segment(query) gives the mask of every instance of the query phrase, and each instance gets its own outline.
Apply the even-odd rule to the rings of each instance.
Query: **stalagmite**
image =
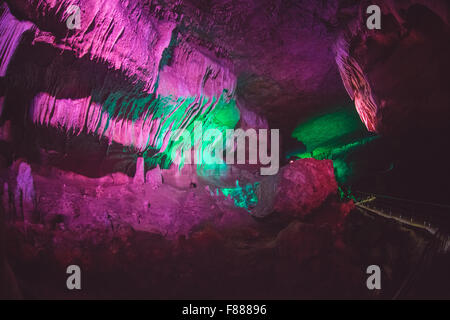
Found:
[[[16,180],[17,183],[15,193],[15,199],[16,209],[24,220],[25,221],[31,221],[32,214],[35,208],[35,202],[36,198],[33,178],[30,165],[24,162],[22,162],[19,167],[19,169]]]
[[[141,157],[138,157],[136,163],[136,171],[133,182],[136,184],[142,184],[145,182],[144,167],[144,159],[141,155]]]

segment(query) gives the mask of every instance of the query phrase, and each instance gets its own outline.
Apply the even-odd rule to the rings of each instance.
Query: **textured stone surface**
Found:
[[[351,23],[349,28],[337,43],[337,61],[345,87],[354,101],[358,112],[369,130],[389,135],[410,134],[411,130],[418,132],[439,130],[448,127],[448,106],[450,95],[446,79],[450,71],[450,62],[447,58],[450,52],[449,14],[450,4],[444,1],[377,1],[382,8],[382,30],[368,30],[364,25],[364,17],[357,18]],[[445,115],[437,118],[436,115]]]
[[[145,174],[144,161],[143,157],[138,157],[136,164],[136,170],[135,175],[133,181],[136,184],[143,184],[145,181]]]
[[[36,194],[35,190],[34,181],[30,165],[25,162],[19,162],[15,164],[19,167],[18,168],[14,193],[15,208],[18,215],[25,221],[32,222],[32,215],[35,209],[36,201]]]
[[[155,127],[158,123],[146,123],[142,118],[135,122],[112,119],[107,131],[105,123],[99,122],[98,88],[127,88],[119,95],[130,98],[130,85],[135,87],[132,97],[139,93],[153,93],[176,98],[190,96],[198,98],[202,95],[211,98],[220,96],[224,89],[235,94],[242,113],[242,126],[264,127],[268,124],[282,128],[283,135],[287,135],[300,119],[347,99],[336,65],[333,48],[337,44],[337,61],[344,84],[368,130],[383,132],[398,131],[399,123],[410,123],[410,127],[426,129],[430,122],[437,122],[436,126],[445,126],[445,121],[433,118],[430,114],[443,113],[449,99],[445,85],[448,72],[448,1],[375,1],[383,11],[383,31],[368,31],[365,27],[365,2],[335,0],[323,2],[307,0],[292,3],[280,1],[218,1],[210,4],[191,1],[150,2],[113,0],[102,6],[93,0],[78,1],[81,11],[81,29],[68,32],[65,22],[67,17],[65,11],[71,1],[21,1],[6,1],[14,14],[30,21],[12,24],[4,33],[14,35],[14,40],[3,46],[7,54],[2,63],[3,74],[23,31],[32,28],[31,49],[41,58],[37,65],[45,65],[53,50],[55,56],[45,67],[47,74],[41,78],[32,76],[41,73],[39,67],[30,73],[11,70],[14,81],[29,87],[32,83],[41,84],[43,92],[27,106],[34,110],[33,120],[41,124],[82,131],[85,122],[90,130],[101,128],[98,133],[125,145],[142,145],[141,137],[151,134],[150,126]],[[58,57],[58,52],[75,59],[76,63]],[[86,69],[101,67],[94,78]],[[6,13],[4,20],[16,19]],[[63,115],[68,108],[72,114]],[[431,61],[425,65],[418,61]]]
[[[275,210],[281,212],[290,214],[299,217],[304,217],[323,203],[327,197],[337,191],[337,184],[334,176],[332,160],[299,159],[281,169],[281,174],[277,190],[277,196],[275,204]]]
[[[153,190],[154,189],[157,189],[162,185],[163,181],[161,169],[160,169],[158,165],[156,168],[149,170],[146,174],[145,182],[151,186]]]
[[[172,166],[166,169],[155,168],[158,153],[168,147],[169,133],[175,128],[191,128],[195,119],[213,128],[281,128],[282,144],[300,151],[327,146],[290,140],[293,130],[301,121],[350,103],[350,97],[367,129],[389,135],[413,132],[417,136],[436,128],[448,128],[449,6],[448,0],[374,0],[383,10],[383,31],[365,31],[365,7],[373,1],[341,0],[226,0],[210,1],[178,0],[170,1],[148,0],[75,1],[81,7],[81,29],[67,30],[65,9],[75,0],[8,0],[0,5],[0,136],[2,201],[7,212],[7,253],[11,268],[9,278],[15,279],[27,298],[64,297],[71,295],[53,275],[64,275],[67,264],[78,263],[85,267],[93,290],[85,293],[90,297],[135,297],[202,298],[263,298],[368,297],[362,265],[381,263],[391,286],[381,294],[389,297],[416,263],[427,242],[420,235],[379,220],[352,214],[353,202],[341,203],[333,196],[337,189],[331,160],[301,159],[282,167],[278,175],[262,179],[251,166],[228,166],[222,173],[208,176],[205,168]],[[315,123],[314,130],[296,135],[330,136],[326,126]],[[431,158],[437,170],[445,166],[426,153],[406,172],[409,177],[424,158]],[[401,138],[399,152],[422,148],[414,139],[407,148]],[[35,206],[36,219],[29,219],[27,204]],[[46,271],[39,278],[28,272],[31,267]],[[350,131],[344,131],[342,139],[351,137]],[[21,157],[27,158],[25,162],[12,162]],[[20,216],[23,207],[27,217]]]
[[[14,12],[33,22],[38,28],[35,38],[36,43],[42,42],[63,50],[70,50],[79,58],[87,57],[91,60],[103,61],[107,63],[109,68],[123,71],[126,75],[144,83],[147,90],[151,90],[155,85],[160,61],[164,50],[169,44],[175,23],[171,22],[176,17],[176,13],[166,13],[166,20],[158,20],[158,7],[142,7],[142,1],[124,1],[116,0],[105,2],[90,0],[76,1],[81,10],[81,29],[67,30],[66,21],[69,15],[66,10],[74,2],[69,0],[55,1],[34,1],[22,0],[8,2]]]

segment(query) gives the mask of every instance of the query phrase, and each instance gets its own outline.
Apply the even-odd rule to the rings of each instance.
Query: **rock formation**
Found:
[[[391,297],[406,275],[431,240],[425,235],[355,213],[353,202],[338,198],[337,189],[351,186],[403,192],[411,197],[428,193],[448,202],[450,174],[446,156],[439,150],[448,143],[450,93],[447,79],[450,72],[449,2],[445,0],[329,0],[221,0],[215,1],[163,0],[8,0],[0,2],[0,183],[5,223],[3,254],[9,261],[0,261],[0,276],[9,275],[12,294],[35,298],[43,290],[48,297],[68,297],[71,293],[61,292],[49,279],[70,264],[82,264],[93,276],[93,296],[104,297],[107,290],[99,290],[110,277],[119,279],[110,296],[123,296],[129,282],[136,297],[204,298],[212,283],[220,289],[208,298],[233,298],[372,297],[360,285],[365,276],[360,265],[378,262],[388,270],[392,286],[381,293],[382,297]],[[280,168],[276,175],[261,176],[261,137],[257,139],[260,163],[188,163],[182,156],[198,156],[198,150],[214,150],[222,144],[195,134],[201,129],[223,133],[230,129],[279,129],[280,143],[265,152],[274,155],[280,147]],[[382,30],[367,30],[367,7],[373,3],[381,8]],[[36,265],[49,265],[43,277],[31,282],[23,270]],[[238,141],[226,146],[236,151]],[[187,132],[192,139],[179,139]],[[382,259],[378,252],[390,252]],[[79,17],[79,25],[69,22]],[[132,268],[125,276],[119,272]]]

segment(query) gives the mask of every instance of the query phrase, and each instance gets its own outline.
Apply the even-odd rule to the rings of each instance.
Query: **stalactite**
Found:
[[[21,39],[24,32],[30,30],[34,28],[33,24],[29,22],[22,22],[18,20],[10,13],[9,9],[5,3],[0,5],[0,77],[4,77],[7,72],[8,66],[17,47]],[[4,98],[0,96],[0,117],[3,112]]]
[[[99,136],[126,146],[132,146],[138,151],[143,152],[149,148],[154,149],[161,153],[169,152],[171,148],[176,147],[177,143],[169,141],[172,131],[179,129],[185,129],[192,133],[195,121],[201,121],[205,128],[212,127],[223,130],[234,127],[239,119],[239,112],[233,99],[224,92],[219,98],[191,97],[176,99],[162,97],[152,100],[145,96],[134,100],[131,105],[122,106],[128,98],[118,99],[117,94],[111,93],[103,105],[97,102],[93,102],[90,97],[82,98],[77,100],[67,99],[58,99],[46,93],[39,93],[32,102],[30,113],[31,120],[37,124],[59,128],[77,133],[85,132]]]
[[[354,100],[356,109],[361,119],[369,131],[373,132],[377,132],[377,117],[378,107],[375,101],[370,84],[357,61],[350,55],[349,41],[349,36],[344,36],[337,41],[336,50],[336,61],[342,80],[347,91],[352,100]]]
[[[3,3],[0,7],[0,12],[2,12],[0,16],[0,76],[2,77],[6,75],[7,68],[16,48],[21,40],[22,34],[26,31],[34,28],[33,24],[29,22],[22,22],[16,19],[10,12],[8,7]]]

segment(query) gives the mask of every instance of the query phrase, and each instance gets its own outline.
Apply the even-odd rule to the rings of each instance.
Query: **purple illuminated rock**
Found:
[[[14,200],[16,211],[20,218],[26,221],[31,222],[33,212],[35,208],[36,200],[36,194],[35,190],[34,181],[30,165],[26,162],[18,161],[13,166],[17,168],[18,167],[15,186],[14,195]]]
[[[162,178],[162,174],[161,170],[158,165],[156,168],[149,170],[146,174],[146,184],[149,184],[154,190],[159,188],[162,184],[163,182]]]
[[[147,90],[151,90],[156,83],[159,64],[164,50],[170,42],[172,31],[176,25],[173,21],[177,14],[169,12],[165,13],[160,13],[168,19],[159,20],[157,16],[159,8],[141,7],[139,2],[125,2],[117,0],[104,2],[95,0],[87,0],[77,1],[80,11],[81,28],[69,30],[66,22],[70,15],[67,10],[73,2],[68,0],[52,1],[38,1],[20,0],[7,2],[13,10],[34,23],[38,28],[35,38],[35,42],[45,43],[63,50],[71,50],[78,58],[87,57],[92,60],[106,62],[111,69],[123,71],[126,75],[144,83]]]
[[[145,182],[144,167],[144,161],[143,157],[138,157],[136,164],[136,170],[135,175],[133,181],[136,184],[142,184]]]

